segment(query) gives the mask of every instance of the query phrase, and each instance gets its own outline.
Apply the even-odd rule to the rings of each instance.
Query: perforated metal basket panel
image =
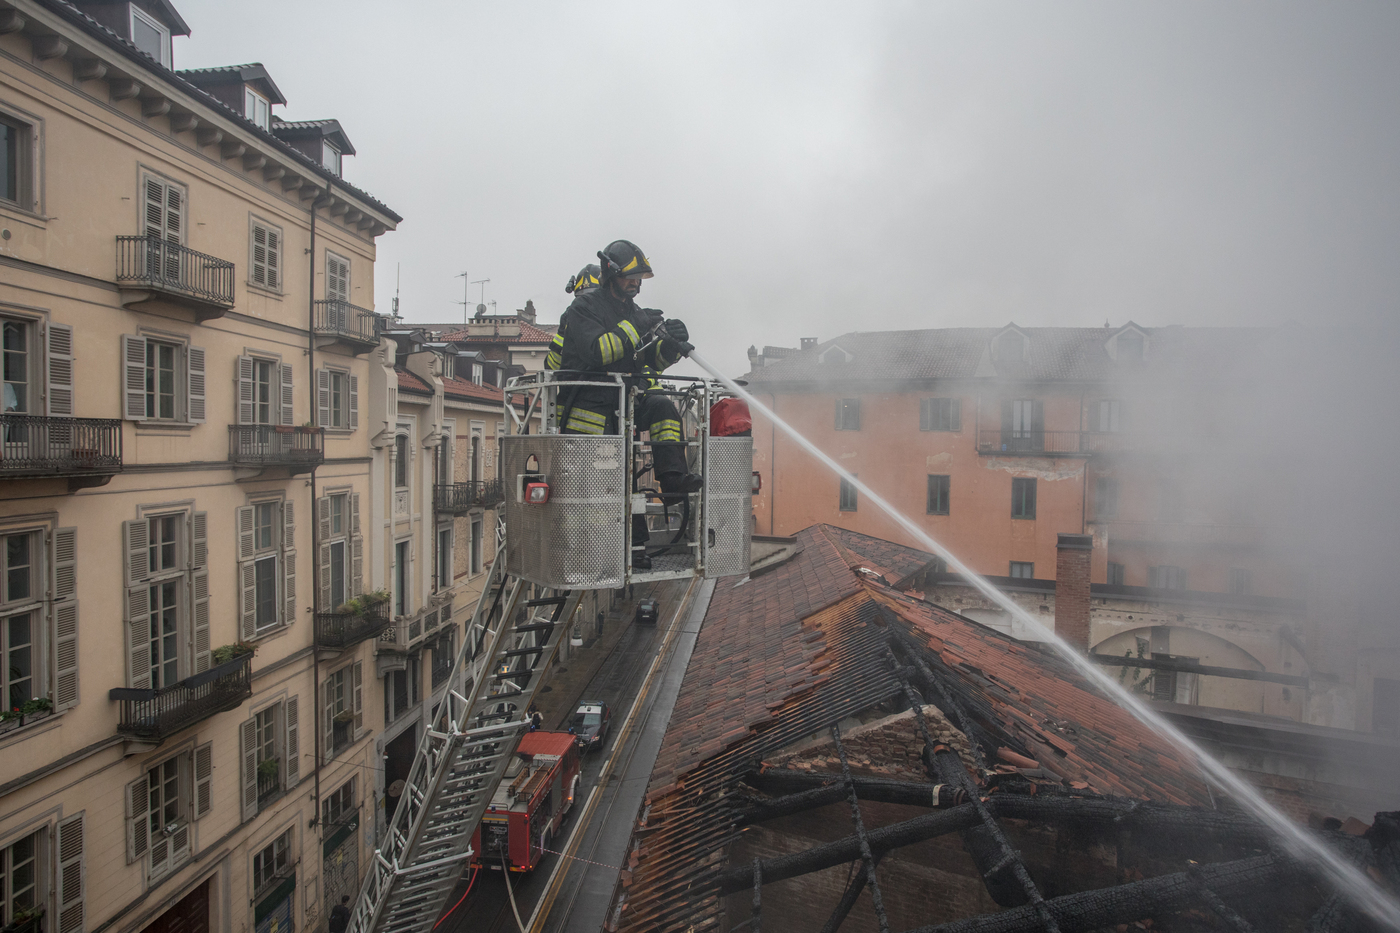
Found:
[[[502,438],[507,572],[546,586],[563,589],[614,588],[623,585],[626,560],[624,528],[624,499],[627,487],[623,439],[617,436],[529,435]],[[544,505],[525,505],[521,500],[521,476],[531,455],[538,458],[538,471],[551,486],[550,501]]]
[[[751,437],[708,438],[708,463],[705,512],[707,531],[705,546],[705,577],[717,577],[748,573],[750,565],[751,486],[753,462]]]

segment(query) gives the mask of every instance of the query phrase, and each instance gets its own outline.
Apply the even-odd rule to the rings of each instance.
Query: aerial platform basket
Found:
[[[510,380],[506,392],[525,396],[524,410],[511,407],[511,434],[501,440],[507,571],[539,585],[564,589],[616,588],[630,583],[701,576],[714,577],[747,573],[749,565],[752,477],[752,440],[750,436],[711,437],[711,406],[729,394],[715,381],[689,377],[665,380],[663,391],[674,401],[681,416],[688,467],[705,480],[700,492],[670,499],[657,494],[650,470],[651,443],[634,430],[634,411],[641,394],[620,376],[604,377],[541,372]],[[574,386],[605,387],[616,392],[620,434],[589,435],[557,433],[565,412],[560,402]],[[641,572],[632,568],[634,515],[645,515],[650,534],[647,549],[653,568]],[[543,434],[521,434],[535,414],[543,416]],[[530,485],[547,486],[547,502],[530,502]]]

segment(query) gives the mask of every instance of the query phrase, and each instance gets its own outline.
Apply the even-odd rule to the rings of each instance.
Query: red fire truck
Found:
[[[536,867],[578,797],[580,780],[580,758],[575,737],[572,733],[536,731],[524,735],[472,840],[476,861],[489,868],[500,869],[506,863],[511,871],[526,872]]]

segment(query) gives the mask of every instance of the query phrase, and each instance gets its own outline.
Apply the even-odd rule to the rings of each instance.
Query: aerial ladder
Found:
[[[420,742],[397,807],[372,858],[351,915],[348,933],[430,933],[472,855],[471,840],[529,722],[528,713],[586,591],[664,580],[735,575],[748,572],[752,476],[752,440],[746,433],[715,437],[710,419],[729,393],[712,379],[669,377],[659,390],[671,396],[681,414],[688,462],[705,479],[700,491],[679,497],[663,496],[650,485],[649,443],[634,430],[634,411],[642,390],[625,376],[542,372],[512,379],[505,388],[507,436],[499,439],[504,501],[498,526],[496,556],[456,656],[443,701]],[[570,398],[580,387],[602,385],[618,393],[619,435],[566,435],[558,432]],[[633,570],[633,544],[650,557],[650,569]],[[649,531],[644,545],[635,527],[644,519]]]

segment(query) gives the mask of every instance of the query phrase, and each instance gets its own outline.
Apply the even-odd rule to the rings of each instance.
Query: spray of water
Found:
[[[1356,907],[1378,921],[1400,931],[1400,906],[1361,872],[1314,836],[1268,803],[1253,787],[1233,773],[1156,712],[991,584],[966,566],[958,557],[784,421],[750,393],[706,362],[698,353],[692,352],[689,358],[729,388],[833,472],[852,485],[922,545],[945,560],[947,565],[998,605],[1036,631],[1087,678],[1143,724],[1196,759],[1205,776],[1233,796],[1237,803],[1274,831],[1288,850],[1301,860],[1314,864]]]

